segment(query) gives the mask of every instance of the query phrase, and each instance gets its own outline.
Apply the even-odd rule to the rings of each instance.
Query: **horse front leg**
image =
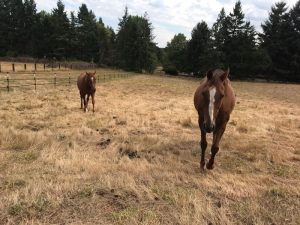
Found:
[[[95,92],[94,94],[93,92],[92,97],[93,110],[93,114],[95,111],[94,107],[95,105]]]
[[[201,152],[200,169],[202,171],[204,171],[205,163],[205,152],[207,147],[206,132],[203,128],[203,118],[202,120],[200,116],[199,117],[198,122],[201,133],[201,141],[200,139]]]
[[[87,113],[88,110],[88,105],[90,94],[87,94],[86,107],[85,109]]]
[[[85,94],[83,99],[84,103],[84,112],[87,112],[87,101],[86,96]]]
[[[82,99],[85,99],[81,96],[80,95],[81,105],[80,109],[83,109],[83,104],[84,100]]]
[[[215,157],[219,150],[219,144],[226,127],[226,122],[219,127],[217,125],[216,129],[213,134],[213,141],[211,149],[211,157],[209,161],[206,166],[208,170],[209,169],[210,170],[214,168],[214,165],[213,167]]]

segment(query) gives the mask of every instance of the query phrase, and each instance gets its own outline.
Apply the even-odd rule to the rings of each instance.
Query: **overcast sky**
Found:
[[[227,15],[231,12],[235,4],[236,0],[63,0],[67,11],[77,11],[80,5],[84,3],[94,12],[97,17],[102,17],[104,23],[112,27],[117,31],[118,18],[121,18],[124,13],[124,9],[127,4],[129,13],[135,15],[142,15],[147,12],[154,28],[155,42],[161,47],[165,47],[167,42],[177,33],[184,33],[189,39],[192,28],[202,20],[206,21],[210,27],[215,22],[222,7],[224,7]],[[267,19],[272,5],[273,5],[280,0],[242,0],[243,11],[245,14],[246,19],[251,21],[258,31],[261,31],[260,24]],[[45,10],[50,12],[56,5],[56,0],[36,0],[38,11]],[[284,0],[290,7],[294,6],[297,0]]]

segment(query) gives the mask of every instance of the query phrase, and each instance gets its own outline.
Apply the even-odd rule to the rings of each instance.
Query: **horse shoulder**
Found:
[[[201,110],[201,104],[203,101],[203,97],[201,93],[205,84],[206,80],[206,78],[205,78],[201,80],[200,84],[196,90],[194,96],[194,105],[195,107],[198,112],[198,114]]]

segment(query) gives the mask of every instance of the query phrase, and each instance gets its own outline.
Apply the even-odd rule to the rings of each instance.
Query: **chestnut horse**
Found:
[[[81,105],[81,110],[83,107],[83,103],[84,105],[84,111],[85,113],[88,109],[87,108],[90,96],[92,97],[93,111],[94,112],[95,99],[96,85],[96,76],[95,78],[96,71],[93,73],[89,73],[87,72],[80,75],[79,76],[77,81],[77,85],[80,93]]]
[[[207,169],[213,169],[213,167],[215,156],[219,150],[219,144],[223,134],[226,128],[227,122],[229,121],[230,115],[234,108],[235,102],[235,95],[232,87],[228,78],[229,74],[229,68],[226,72],[220,69],[215,69],[207,72],[206,76],[200,84],[195,93],[194,98],[194,103],[195,107],[198,112],[198,121],[199,127],[201,131],[201,139],[200,144],[201,148],[201,152],[200,169],[204,171],[205,161],[205,151],[207,147],[206,133],[210,133],[213,132],[213,141],[211,149],[211,157],[206,165]]]

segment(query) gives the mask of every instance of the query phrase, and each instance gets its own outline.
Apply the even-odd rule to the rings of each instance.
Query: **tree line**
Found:
[[[164,54],[164,70],[175,75],[179,72],[185,72],[202,75],[209,68],[219,67],[223,68],[230,67],[233,79],[258,78],[262,78],[270,80],[276,80],[298,82],[300,81],[300,1],[298,1],[294,7],[289,10],[285,2],[281,2],[277,3],[272,7],[267,20],[261,25],[263,32],[259,34],[251,23],[245,20],[245,16],[242,10],[242,5],[240,1],[237,1],[232,11],[227,16],[224,8],[222,8],[215,23],[210,29],[206,22],[202,21],[195,26],[191,33],[191,39],[187,40],[185,36],[180,33],[175,35],[170,42],[168,42]]]
[[[245,20],[241,2],[237,1],[232,11],[227,15],[224,9],[221,10],[215,23],[210,28],[204,20],[198,23],[191,32],[191,39],[189,40],[181,33],[175,35],[167,44],[167,48],[158,48],[154,41],[153,28],[146,12],[143,16],[129,15],[126,7],[122,18],[120,18],[117,31],[104,24],[101,18],[97,18],[85,3],[80,6],[77,13],[71,12],[69,16],[62,1],[58,0],[55,8],[50,12],[43,11],[37,12],[35,0],[0,0],[0,56],[10,56],[14,57],[25,56],[40,58],[63,60],[81,60],[105,66],[121,68],[127,70],[141,72],[153,72],[158,65],[162,65],[165,71],[170,74],[185,73],[191,73],[195,75],[203,75],[209,68],[218,67],[223,68],[230,67],[233,79],[258,78],[287,81],[300,81],[300,0],[289,11],[286,3],[282,2],[277,3],[272,7],[268,18],[262,25],[262,33],[257,32],[251,23]]]
[[[117,67],[128,70],[140,72],[144,71],[153,72],[157,64],[157,54],[158,49],[153,41],[153,28],[146,13],[144,16],[135,16],[129,15],[126,7],[124,15],[120,20],[117,35],[111,27],[105,25],[101,18],[97,18],[91,9],[90,11],[85,3],[79,7],[77,15],[72,11],[69,17],[62,1],[58,0],[55,8],[49,13],[45,11],[37,12],[35,0],[0,0],[0,57],[8,56],[15,57],[22,56],[61,60],[81,60],[95,63],[106,66]]]

